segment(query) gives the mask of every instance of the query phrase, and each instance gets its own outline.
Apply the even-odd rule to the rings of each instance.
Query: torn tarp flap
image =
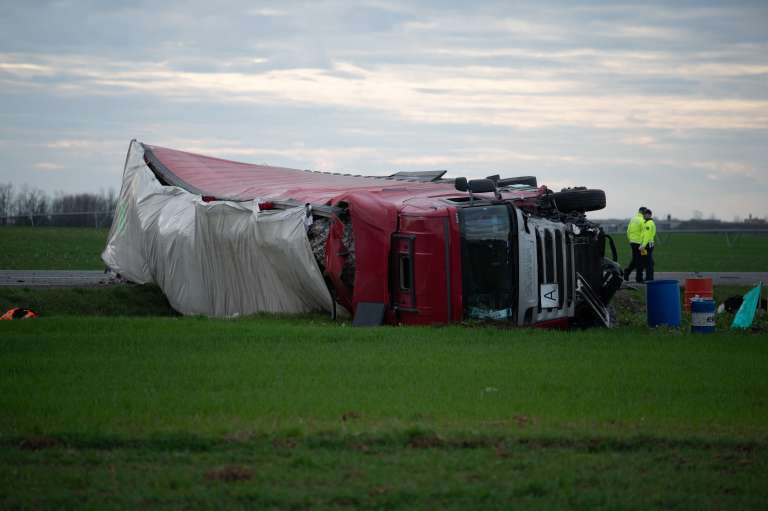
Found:
[[[759,283],[744,295],[742,303],[733,320],[731,327],[733,329],[745,329],[751,327],[756,313],[759,307],[762,288],[762,283]]]
[[[312,252],[305,228],[305,208],[259,211],[257,200],[242,202],[220,201],[204,202],[201,197],[174,186],[163,186],[144,163],[142,146],[134,141],[129,150],[118,207],[102,258],[109,267],[132,281],[140,283],[155,282],[161,287],[172,307],[182,313],[224,317],[262,312],[291,313],[332,310],[331,297]]]

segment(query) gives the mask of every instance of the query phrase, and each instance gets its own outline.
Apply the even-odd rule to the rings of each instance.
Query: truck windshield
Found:
[[[463,208],[459,210],[459,217],[461,238],[463,295],[464,313],[466,318],[503,320],[512,319],[515,299],[515,282],[516,274],[514,266],[515,257],[510,210],[504,205],[493,205]]]

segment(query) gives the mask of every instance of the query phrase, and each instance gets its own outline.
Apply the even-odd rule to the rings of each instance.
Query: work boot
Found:
[[[628,281],[629,281],[629,277],[630,273],[629,271],[625,269],[623,272],[623,280]]]

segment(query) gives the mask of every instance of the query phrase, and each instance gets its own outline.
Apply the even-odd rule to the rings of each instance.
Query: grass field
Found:
[[[108,229],[80,228],[60,228],[0,227],[0,269],[88,269],[100,270],[105,267],[99,258],[108,234]],[[743,235],[734,240],[730,247],[725,235],[711,234],[684,234],[676,233],[672,235],[663,234],[654,253],[657,271],[768,271],[768,235]],[[629,247],[622,235],[615,235],[620,264],[625,267],[630,260]]]
[[[155,286],[119,286],[89,289],[0,288],[0,307],[29,306],[43,313],[40,319],[0,323],[0,509],[342,509],[754,509],[764,507],[768,494],[768,323],[764,314],[753,331],[728,332],[729,316],[718,318],[719,333],[703,336],[681,330],[648,330],[644,325],[644,297],[641,291],[621,291],[615,303],[622,328],[564,332],[467,327],[357,329],[319,316],[243,318],[229,321],[177,316]],[[0,268],[102,268],[98,258],[107,232],[88,229],[58,229],[50,239],[44,230],[4,228],[0,232]],[[689,255],[700,265],[712,265],[710,254],[697,258],[696,251],[715,240],[679,237],[667,246],[681,265]],[[753,239],[756,248],[738,251],[740,240],[728,271],[751,271],[766,238]],[[714,293],[719,300],[745,289],[717,286]]]
[[[94,288],[26,288],[0,287],[0,310],[4,311],[14,307],[30,308],[46,317],[66,315],[77,316],[174,316],[178,314],[171,308],[159,287],[152,285],[137,286],[133,285],[116,285]]]
[[[768,408],[757,405],[768,393],[766,336],[721,334],[706,337],[633,329],[574,332],[518,331],[464,327],[355,329],[334,324],[322,318],[284,320],[267,317],[236,322],[188,318],[82,318],[62,317],[4,325],[1,367],[6,376],[0,384],[1,409],[13,412],[0,419],[0,428],[5,434],[31,432],[100,434],[107,426],[112,434],[144,435],[150,432],[185,432],[204,435],[226,434],[251,427],[260,431],[296,427],[305,419],[320,428],[333,424],[347,411],[359,413],[368,426],[391,421],[426,422],[440,428],[479,429],[521,414],[536,419],[538,429],[558,429],[567,424],[584,432],[607,427],[611,421],[625,425],[629,432],[717,434],[722,431],[757,432],[768,420]]]
[[[675,234],[662,234],[654,250],[654,256],[656,271],[754,272],[768,272],[768,235],[741,235],[733,240],[730,247],[726,235],[714,234]],[[621,265],[626,268],[631,259],[630,248],[624,236],[614,235]]]
[[[66,227],[7,227],[0,227],[0,269],[67,270],[85,270],[89,269],[100,270],[105,268],[99,257],[105,246],[108,233],[108,229]]]
[[[603,509],[762,509],[765,502],[765,447],[749,443],[676,442],[645,440],[623,442],[589,439],[566,442],[555,440],[526,441],[461,439],[438,444],[430,437],[401,435],[385,437],[326,436],[263,438],[177,443],[161,440],[144,443],[140,449],[130,444],[89,444],[9,451],[8,458],[16,471],[12,478],[7,471],[0,477],[18,489],[12,499],[6,499],[4,509],[366,509],[530,509],[537,510],[568,509],[598,510]]]
[[[768,498],[767,334],[718,334],[705,337],[634,328],[568,332],[463,327],[354,329],[319,318],[253,318],[235,321],[183,318],[59,317],[3,324],[0,362],[0,504],[4,509],[38,507],[129,508],[148,505],[167,508],[216,507],[333,508],[475,508],[688,509],[755,508]]]

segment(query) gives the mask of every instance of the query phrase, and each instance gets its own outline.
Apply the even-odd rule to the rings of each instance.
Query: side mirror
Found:
[[[454,179],[454,185],[456,190],[464,192],[468,191],[468,183],[466,178],[464,177],[459,177]]]
[[[468,182],[470,193],[479,193],[496,192],[496,184],[492,180],[488,179],[477,179]]]

